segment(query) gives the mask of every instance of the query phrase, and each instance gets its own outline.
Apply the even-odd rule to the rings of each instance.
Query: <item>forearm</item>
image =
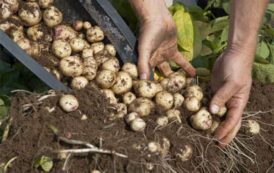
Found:
[[[159,19],[168,13],[167,7],[166,6],[164,0],[129,0],[129,1],[136,13],[136,14],[141,22],[147,20],[157,20],[158,17]]]
[[[229,38],[228,47],[233,49],[237,49],[241,51],[245,51],[245,53],[250,54],[250,60],[253,61],[253,57],[256,49],[258,30],[259,31],[267,4],[268,4],[268,0],[232,0],[231,2],[230,15],[230,25]]]

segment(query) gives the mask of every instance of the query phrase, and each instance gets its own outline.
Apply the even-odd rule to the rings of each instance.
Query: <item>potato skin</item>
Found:
[[[100,71],[96,77],[96,82],[99,87],[103,89],[107,89],[112,87],[116,81],[117,79],[117,77],[115,73],[109,70],[103,70],[101,71]]]
[[[52,44],[52,48],[53,54],[59,58],[62,58],[60,59],[67,57],[71,55],[72,51],[70,44],[68,42],[64,40],[58,39],[59,40],[54,40]]]
[[[141,117],[147,116],[152,113],[152,111],[154,107],[154,103],[150,100],[146,98],[138,98],[134,100],[129,106],[129,112],[135,112]]]
[[[138,77],[138,70],[136,65],[131,63],[126,63],[122,66],[122,70],[128,73],[129,73],[129,74],[133,79],[137,79]]]
[[[117,79],[115,83],[112,87],[112,89],[115,94],[123,94],[131,90],[132,86],[132,79],[128,73],[121,71],[117,73]]]
[[[63,75],[70,77],[75,77],[80,76],[83,72],[83,64],[81,60],[78,56],[70,56],[63,58],[60,62],[59,67]]]
[[[104,34],[101,28],[97,26],[95,26],[87,30],[86,35],[87,40],[91,43],[99,42],[103,40],[104,38]]]
[[[54,27],[54,39],[60,39],[64,40],[69,41],[74,38],[77,37],[77,32],[71,27],[67,25],[56,25],[58,26]]]
[[[46,9],[43,13],[43,18],[44,22],[47,26],[51,28],[56,26],[60,24],[63,20],[63,15],[61,11],[56,7],[52,6],[50,6],[50,7]]]
[[[36,2],[27,2],[23,4],[18,13],[18,15],[25,26],[33,26],[39,23],[42,19],[42,13],[39,6]]]
[[[139,81],[134,85],[134,89],[136,94],[141,97],[152,98],[159,92],[163,89],[162,88],[161,85],[153,81],[145,80],[141,80]]]
[[[167,110],[172,108],[174,102],[174,98],[172,94],[166,91],[162,91],[158,93],[157,92],[155,99],[155,101],[157,105],[158,106],[164,110]]]
[[[212,117],[210,113],[204,108],[203,108],[195,114],[190,117],[190,121],[193,128],[197,130],[206,130],[210,129],[210,128],[212,124]]]

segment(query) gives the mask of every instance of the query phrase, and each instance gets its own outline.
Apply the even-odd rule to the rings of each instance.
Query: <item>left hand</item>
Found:
[[[228,111],[224,122],[222,122],[215,132],[215,136],[219,142],[220,146],[223,147],[230,143],[236,135],[241,126],[242,115],[245,107],[247,103],[249,96],[251,87],[252,79],[251,73],[253,58],[250,57],[254,55],[251,53],[244,53],[240,50],[229,49],[219,57],[215,63],[211,82],[211,88],[215,94],[210,104],[210,110],[213,114],[217,113],[220,107],[226,106]]]

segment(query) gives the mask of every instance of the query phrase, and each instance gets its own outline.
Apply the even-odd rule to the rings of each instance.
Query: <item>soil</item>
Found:
[[[182,124],[173,122],[163,129],[156,126],[155,119],[163,113],[155,110],[154,113],[145,119],[148,125],[144,133],[137,133],[131,131],[123,119],[118,119],[110,122],[109,118],[115,111],[114,107],[103,97],[96,87],[92,86],[80,91],[73,91],[73,94],[79,99],[80,105],[79,111],[68,113],[63,112],[58,105],[58,101],[62,93],[57,93],[57,96],[49,97],[41,102],[37,101],[42,95],[38,94],[32,94],[21,92],[16,94],[12,100],[12,106],[10,114],[13,119],[8,139],[0,145],[0,162],[6,162],[12,158],[17,157],[8,170],[8,173],[35,173],[43,171],[33,167],[34,161],[43,155],[48,156],[54,159],[53,173],[67,172],[72,173],[91,173],[91,170],[97,169],[106,173],[136,173],[149,172],[146,168],[148,163],[153,163],[154,169],[150,172],[157,173],[174,173],[193,172],[197,173],[208,172],[255,172],[259,173],[266,172],[274,172],[273,164],[274,160],[274,112],[269,110],[274,109],[274,85],[263,85],[255,81],[252,86],[251,95],[246,111],[269,111],[266,113],[261,113],[249,118],[243,118],[243,124],[249,119],[254,119],[258,121],[261,126],[261,131],[259,135],[252,136],[247,135],[242,128],[231,146],[223,150],[216,145],[210,136],[192,129],[188,124],[188,118],[191,114],[183,109],[181,110],[182,116]],[[61,171],[65,161],[57,157],[54,151],[62,149],[72,149],[81,148],[80,146],[70,145],[60,141],[57,137],[65,137],[69,139],[79,140],[87,142],[101,148],[111,150],[127,155],[129,158],[121,158],[115,155],[101,154],[75,155],[69,160],[66,171]],[[147,149],[147,144],[151,141],[156,141],[163,145],[163,138],[167,138],[170,142],[171,146],[168,154],[164,156],[159,153],[149,153]],[[190,160],[182,162],[178,156],[178,154],[186,145],[190,145],[194,150]],[[23,110],[24,104],[32,104],[31,108]],[[85,113],[87,120],[80,120]],[[56,108],[52,113],[47,110],[52,108]],[[54,132],[53,129],[58,129],[58,133]]]

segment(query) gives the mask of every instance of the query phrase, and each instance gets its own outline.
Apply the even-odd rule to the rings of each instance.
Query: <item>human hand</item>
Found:
[[[251,87],[252,79],[251,73],[253,58],[249,58],[254,55],[251,53],[243,53],[242,50],[229,49],[218,58],[215,64],[213,69],[213,73],[211,83],[211,88],[215,94],[210,104],[210,111],[214,114],[218,112],[219,108],[226,105],[228,110],[225,121],[219,126],[215,132],[215,136],[219,142],[219,146],[223,147],[230,143],[236,135],[241,126],[242,114],[247,103],[249,96]]]
[[[149,79],[151,70],[157,66],[162,71],[165,76],[167,76],[172,73],[172,71],[169,65],[168,61],[172,60],[180,66],[191,76],[195,76],[195,70],[192,66],[182,55],[178,50],[177,45],[177,35],[176,26],[168,10],[162,1],[155,1],[153,5],[146,4],[143,6],[148,6],[153,9],[148,10],[144,10],[140,18],[140,25],[141,23],[139,42],[138,50],[139,54],[138,66],[140,78],[143,79]],[[152,1],[147,1],[143,3],[152,3]]]

